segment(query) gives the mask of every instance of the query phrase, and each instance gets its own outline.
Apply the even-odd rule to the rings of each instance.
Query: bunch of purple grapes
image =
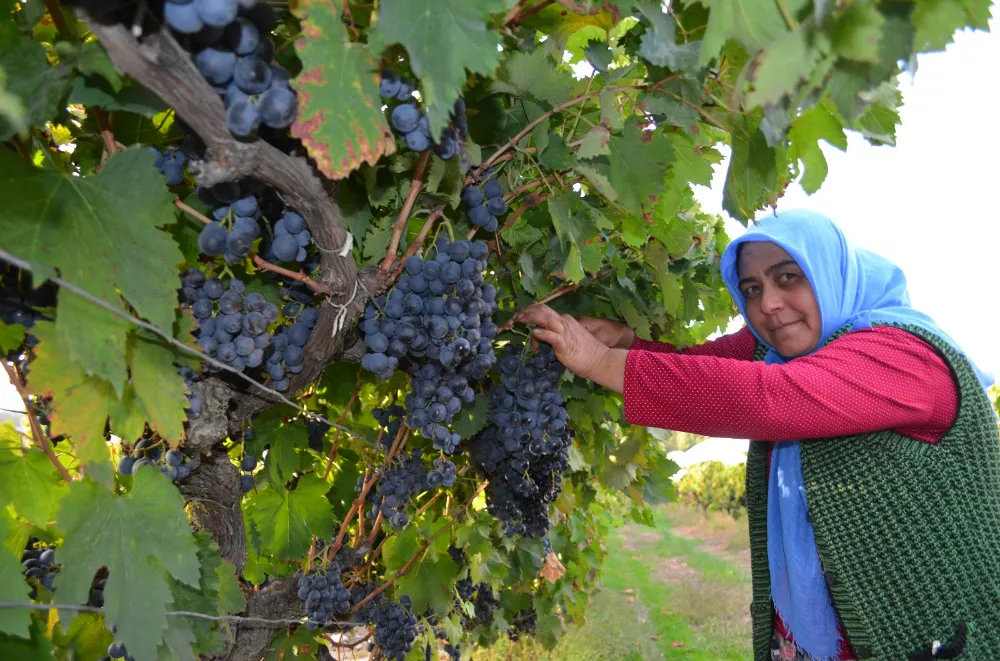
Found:
[[[348,612],[351,606],[351,592],[344,587],[341,579],[342,567],[338,562],[331,562],[324,571],[316,569],[298,579],[298,598],[306,604],[308,619],[306,625],[309,630],[315,630],[330,622],[335,614],[344,614]]]
[[[184,183],[184,167],[186,160],[185,154],[181,149],[173,148],[169,148],[162,151],[154,147],[149,147],[148,150],[157,156],[153,165],[158,168],[162,175],[166,177],[168,186],[176,186]]]
[[[400,105],[395,106],[390,113],[390,123],[411,151],[421,152],[433,146],[437,156],[444,160],[450,160],[462,150],[462,141],[467,134],[468,126],[465,116],[466,107],[462,97],[457,100],[451,114],[451,124],[443,128],[438,140],[434,140],[426,115],[422,114],[412,98],[414,87],[412,82],[391,69],[385,69],[381,71],[380,95],[383,99],[403,101]]]
[[[242,472],[240,480],[240,490],[242,494],[246,494],[253,490],[255,486],[255,480],[252,474],[258,464],[257,458],[252,455],[245,453],[240,463],[240,468]],[[248,428],[243,431],[243,435],[244,441],[252,439],[254,434],[252,428]]]
[[[489,481],[486,491],[488,511],[500,520],[508,536],[543,537],[549,528],[548,505],[560,494],[562,474],[568,468],[568,450],[572,443],[572,431],[568,425],[569,416],[563,404],[563,397],[556,386],[565,370],[556,357],[550,345],[543,344],[535,355],[528,354],[522,346],[512,342],[505,347],[499,360],[500,382],[490,393],[490,423],[472,442],[472,458]]]
[[[223,182],[209,188],[201,187],[197,190],[198,198],[213,208],[212,216],[215,220],[205,225],[200,232],[198,241],[199,249],[204,255],[211,257],[223,256],[226,262],[230,264],[238,263],[250,253],[256,240],[261,237],[260,215],[258,199],[255,194],[261,188],[254,180],[244,180],[240,182]]]
[[[489,171],[481,186],[475,184],[471,184],[462,189],[461,198],[469,220],[474,226],[483,228],[488,232],[495,232],[499,226],[499,219],[507,210],[503,187],[495,172]]]
[[[135,475],[141,467],[148,465],[159,468],[162,473],[175,481],[185,479],[199,464],[199,460],[188,457],[180,450],[168,449],[164,451],[163,446],[151,438],[143,438],[134,445],[130,453],[124,454],[119,460],[117,466],[118,472],[123,475]]]
[[[263,124],[273,129],[285,129],[293,123],[297,113],[297,94],[289,87],[290,73],[279,65],[271,63],[274,53],[274,47],[269,35],[278,23],[271,5],[253,0],[167,0],[164,5],[164,19],[168,26],[187,38],[183,40],[186,48],[195,54],[195,62],[200,73],[217,91],[224,100],[227,123],[231,132],[238,137],[249,137]]]
[[[370,507],[367,517],[374,522],[380,512],[387,522],[395,528],[404,528],[409,521],[405,509],[410,500],[418,494],[428,489],[428,475],[422,460],[422,451],[418,448],[407,454],[397,454],[384,472],[374,490],[367,495],[366,500]],[[360,493],[363,487],[363,476],[358,478],[356,492]]]
[[[485,377],[496,361],[492,341],[498,330],[491,317],[496,307],[496,289],[482,280],[487,248],[484,243],[463,240],[452,243],[442,237],[435,245],[438,253],[433,260],[412,256],[405,262],[405,271],[393,289],[368,303],[360,329],[369,352],[362,358],[362,367],[387,381],[401,362],[412,376],[411,391],[406,398],[406,424],[434,442],[434,446],[450,454],[457,449],[461,439],[447,427],[464,404],[476,398],[470,383]]]

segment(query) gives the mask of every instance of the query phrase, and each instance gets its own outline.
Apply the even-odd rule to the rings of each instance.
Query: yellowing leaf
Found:
[[[119,301],[118,290],[139,313],[165,332],[172,332],[175,315],[176,291],[180,284],[177,266],[184,259],[172,237],[159,228],[176,222],[171,196],[153,162],[153,155],[139,146],[110,157],[100,174],[80,178],[54,169],[41,169],[25,163],[8,149],[0,153],[0,187],[8,191],[5,211],[0,216],[0,231],[7,249],[32,263],[40,280],[52,276],[57,268],[62,277],[112,305]],[[109,359],[110,353],[124,346],[125,323],[108,321],[106,313],[95,311],[89,319],[80,314],[82,303],[60,294],[58,323],[74,326],[59,333],[68,341],[69,355],[77,357],[87,374],[96,374],[106,379],[116,394],[122,394],[125,378],[120,362]],[[99,331],[117,336],[101,349],[94,345],[94,340]],[[101,326],[85,332],[74,324]]]
[[[294,42],[304,69],[293,83],[299,98],[299,113],[291,129],[292,135],[302,140],[321,172],[333,179],[343,179],[363,163],[374,165],[382,156],[395,152],[396,143],[381,108],[376,75],[376,63],[364,45],[351,42],[341,21],[339,5],[319,0],[302,0],[296,12],[302,22],[303,37]]]

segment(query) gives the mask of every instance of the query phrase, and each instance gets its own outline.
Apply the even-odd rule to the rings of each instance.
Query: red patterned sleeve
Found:
[[[630,350],[626,364],[624,393],[626,417],[630,423],[712,436],[772,440],[830,437],[892,429],[929,441],[937,440],[951,426],[958,409],[957,389],[946,363],[930,345],[901,329],[880,327],[846,334],[815,353],[779,366],[692,351],[671,353],[636,347]],[[746,328],[726,342],[734,342],[741,332],[753,337]]]

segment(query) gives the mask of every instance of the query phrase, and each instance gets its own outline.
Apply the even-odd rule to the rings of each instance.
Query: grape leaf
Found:
[[[9,325],[0,321],[0,351],[6,353],[14,350],[20,347],[24,340],[25,330],[23,326],[16,324]]]
[[[555,133],[550,131],[548,134],[548,146],[541,153],[539,157],[539,163],[545,168],[549,170],[560,171],[569,167],[572,163],[573,155],[563,140],[562,137]]]
[[[697,125],[700,117],[698,109],[701,103],[701,92],[699,87],[689,80],[681,79],[675,79],[661,85],[656,93],[646,93],[640,96],[641,101],[648,111],[656,117],[657,121],[679,127],[691,132]]]
[[[83,74],[98,76],[106,81],[109,88],[114,92],[120,91],[123,86],[123,81],[110,59],[97,41],[89,41],[81,44],[74,63],[77,70]]]
[[[610,149],[608,178],[611,185],[617,193],[616,203],[620,205],[633,214],[644,216],[650,213],[664,187],[664,178],[674,155],[670,143],[659,134],[642,131],[635,122],[629,122],[621,135],[613,135],[608,143]]]
[[[437,136],[446,124],[466,78],[466,70],[488,76],[492,75],[501,58],[499,34],[489,28],[492,14],[507,10],[505,0],[479,0],[475,3],[464,0],[381,0],[375,34],[386,44],[401,43],[409,55],[411,68],[421,80],[421,93],[432,134]]]
[[[119,110],[138,114],[151,118],[166,110],[168,106],[155,94],[143,86],[134,83],[117,90],[106,80],[95,75],[87,76],[80,75],[74,80],[67,103],[101,107],[110,111]]]
[[[589,64],[597,71],[602,73],[606,72],[613,60],[613,54],[607,43],[599,39],[590,39],[584,49],[584,53]]]
[[[636,335],[642,339],[651,339],[651,329],[649,321],[636,307],[632,301],[621,296],[618,300],[615,301],[615,305],[623,316],[627,324],[635,330]]]
[[[28,601],[29,586],[25,583],[19,558],[6,548],[0,546],[0,601],[17,602],[23,602]],[[19,609],[0,609],[0,632],[27,638],[29,635],[30,611]],[[0,518],[0,539],[6,539],[8,535],[8,525],[5,519]],[[4,482],[0,482],[1,489]],[[5,498],[5,502],[10,502]]]
[[[40,169],[25,163],[9,150],[0,155],[0,184],[9,192],[7,210],[0,217],[0,229],[8,249],[31,262],[40,279],[48,278],[58,268],[62,277],[112,305],[119,300],[118,289],[138,312],[167,333],[172,331],[179,278],[176,266],[184,259],[170,235],[158,228],[176,221],[171,195],[153,164],[153,155],[141,147],[134,147],[110,157],[101,172],[95,176],[77,177],[50,169]],[[124,386],[124,374],[116,366],[108,367],[101,352],[93,353],[92,333],[82,333],[74,326],[62,335],[71,340],[69,355],[79,357],[86,372],[104,377],[120,397]],[[124,346],[124,326],[116,322],[112,325],[102,324],[105,331],[119,336],[114,346]],[[62,311],[69,297],[60,296],[59,324],[63,324]],[[79,315],[68,312],[71,323],[80,323]],[[83,322],[96,324],[107,317],[95,314],[94,320]]]
[[[875,91],[862,93],[861,97],[870,104],[858,120],[858,127],[867,140],[875,145],[885,144],[895,146],[896,140],[896,127],[899,123],[900,119],[897,109],[902,103],[901,94],[893,83],[887,82],[879,86]]]
[[[843,151],[847,150],[847,139],[840,121],[824,106],[817,105],[802,112],[790,128],[789,135],[790,146],[788,152],[789,161],[802,160],[804,172],[800,184],[807,193],[811,194],[817,191],[825,179],[828,171],[827,162],[818,141],[823,140]]]
[[[255,437],[246,443],[246,452],[258,458],[263,456],[265,447],[270,446],[264,461],[266,473],[270,482],[279,491],[292,479],[294,471],[298,470],[300,465],[298,450],[308,446],[308,434],[306,428],[300,423],[284,425],[282,417],[274,413],[264,413],[254,424]]]
[[[537,50],[531,53],[516,52],[507,57],[493,84],[493,89],[519,97],[529,94],[534,98],[546,101],[553,105],[561,103],[571,98],[578,84],[570,75],[555,68],[550,58],[543,51]]]
[[[922,0],[916,3],[912,16],[912,21],[916,28],[916,49],[921,52],[930,52],[944,50],[947,45],[952,42],[955,31],[966,24],[966,12],[962,0]]]
[[[411,566],[407,574],[397,582],[400,593],[409,595],[412,601],[413,611],[423,613],[428,607],[440,613],[447,613],[450,608],[453,587],[460,574],[460,568],[446,555],[436,561],[426,557]]]
[[[364,239],[363,255],[364,255],[363,265],[368,265],[378,263],[385,255],[392,236],[394,219],[387,216],[371,224]]]
[[[876,63],[880,61],[880,43],[882,39],[882,26],[885,22],[883,15],[869,2],[857,2],[846,6],[842,14],[831,28],[831,36],[833,49],[836,54],[847,59]]]
[[[57,528],[64,533],[62,569],[54,601],[61,604],[85,604],[95,572],[106,565],[109,574],[104,592],[104,611],[108,626],[117,626],[117,637],[137,659],[154,658],[161,637],[167,628],[166,607],[172,601],[166,575],[193,587],[198,587],[199,571],[197,551],[185,513],[183,499],[168,478],[152,468],[144,466],[135,476],[132,491],[117,496],[89,478],[73,483],[61,502]]]
[[[57,114],[60,102],[69,85],[72,70],[64,64],[50,65],[47,59],[45,47],[29,38],[23,38],[13,44],[0,50],[0,71],[7,72],[6,91],[21,101],[27,113],[25,120],[26,125],[42,125]],[[18,132],[18,127],[0,113],[0,141],[6,141]]]
[[[515,250],[519,250],[545,237],[545,234],[540,230],[530,225],[522,216],[510,227],[502,228],[500,232],[502,239]]]
[[[761,206],[765,190],[774,190],[777,182],[777,168],[775,151],[767,145],[766,138],[752,120],[744,120],[735,123],[731,137],[732,153],[723,193],[723,207],[732,217],[745,222],[752,218],[757,208]]]
[[[655,65],[664,67],[693,76],[697,70],[700,57],[701,41],[676,44],[676,26],[673,18],[662,10],[660,4],[645,3],[638,6],[640,11],[649,21],[652,27],[643,34],[638,55]]]
[[[577,157],[583,159],[590,159],[602,155],[608,155],[610,151],[608,144],[610,137],[610,133],[607,127],[601,124],[597,124],[584,136],[577,150]]]
[[[22,451],[19,446],[8,447],[0,446],[0,502],[12,505],[18,514],[43,529],[53,518],[59,499],[66,493],[66,485],[62,484],[54,466],[41,450],[31,449]]]
[[[572,243],[570,247],[568,255],[563,267],[563,270],[568,281],[576,283],[582,280],[585,276],[581,257],[576,243]]]
[[[405,565],[418,550],[421,544],[418,538],[418,531],[416,526],[408,526],[398,533],[386,540],[383,555],[387,571],[397,571]]]
[[[746,70],[746,77],[751,86],[744,100],[744,107],[749,108],[777,103],[782,97],[793,92],[801,81],[807,80],[814,67],[823,56],[827,46],[826,41],[808,33],[807,26],[803,25],[796,29],[786,33],[757,52]]]
[[[381,109],[375,62],[365,45],[352,43],[340,18],[340,7],[321,0],[303,0],[295,11],[301,22],[304,38],[295,40],[295,47],[304,67],[293,83],[299,97],[299,113],[291,129],[292,135],[302,140],[321,172],[333,179],[343,179],[363,163],[373,165],[384,155],[392,154],[396,149],[396,141]]]
[[[727,40],[735,38],[747,51],[752,53],[773,41],[789,29],[777,2],[759,2],[755,0],[713,0],[707,28],[704,35],[699,65],[705,65],[719,54]],[[795,16],[806,0],[790,0],[781,5],[790,15]]]
[[[485,426],[488,421],[489,408],[487,395],[482,394],[477,394],[475,399],[471,407],[463,407],[455,417],[453,422],[452,429],[453,433],[458,433],[463,440],[470,439],[481,431]]]
[[[131,383],[137,396],[141,399],[150,426],[163,438],[178,443],[183,436],[184,410],[188,405],[186,384],[173,364],[179,360],[173,350],[160,339],[148,331],[140,330],[130,335],[129,348],[129,360],[132,378]]]
[[[0,634],[0,659],[22,661],[56,661],[52,640],[45,635],[45,622],[43,618],[32,618],[30,626],[30,640]]]
[[[308,551],[313,534],[322,539],[331,537],[333,532],[332,507],[324,496],[330,485],[313,475],[302,477],[294,490],[262,489],[250,498],[246,507],[260,535],[260,546],[257,550],[262,553],[266,550],[279,560],[301,557]]]
[[[694,141],[689,135],[682,133],[672,133],[666,136],[673,148],[675,157],[671,167],[671,172],[675,181],[687,184],[696,184],[710,187],[714,173],[713,165],[721,161],[721,154],[713,148],[704,146],[696,146]]]

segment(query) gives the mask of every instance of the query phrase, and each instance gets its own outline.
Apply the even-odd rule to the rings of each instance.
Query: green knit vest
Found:
[[[946,342],[918,327],[896,325],[930,343],[949,365],[959,389],[960,404],[957,419],[941,440],[931,444],[891,431],[801,441],[801,459],[810,517],[829,590],[856,658],[896,661],[929,651],[935,641],[947,644],[956,638],[960,620],[969,626],[965,650],[957,659],[976,661],[1000,660],[1000,435],[994,413],[969,362]],[[751,551],[754,661],[768,661],[775,614],[771,600],[767,547],[768,442],[751,442],[747,460],[746,489]],[[759,343],[754,360],[762,360],[767,349]],[[847,331],[843,328],[830,341]]]

